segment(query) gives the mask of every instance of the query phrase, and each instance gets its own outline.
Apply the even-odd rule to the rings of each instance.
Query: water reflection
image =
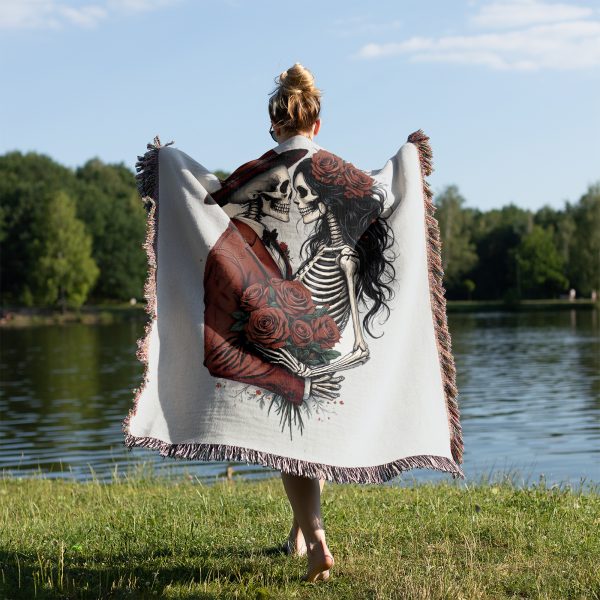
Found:
[[[450,313],[449,317],[465,443],[465,472],[468,478],[516,468],[527,481],[536,481],[542,472],[549,482],[578,484],[582,479],[600,481],[600,344],[598,311],[590,310],[517,313]],[[110,479],[116,473],[125,473],[149,460],[155,471],[176,475],[185,471],[207,480],[225,471],[225,464],[164,459],[155,452],[137,448],[130,452],[123,445],[121,422],[131,405],[134,390],[141,382],[142,366],[135,357],[136,341],[142,334],[143,322],[132,321],[110,325],[87,325],[45,326],[2,330],[0,406],[0,468],[13,475],[25,476],[41,471],[45,476]],[[239,465],[234,468],[250,477],[272,476],[277,473],[264,467]],[[420,469],[402,477],[407,481],[449,478],[440,473]]]

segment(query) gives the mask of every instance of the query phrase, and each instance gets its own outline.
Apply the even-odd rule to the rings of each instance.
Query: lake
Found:
[[[495,312],[449,313],[448,319],[456,365],[465,452],[463,468],[469,482],[508,474],[519,486],[538,482],[541,477],[549,484],[580,486],[600,480],[600,319],[597,309]],[[135,357],[136,341],[144,333],[142,320],[105,325],[64,324],[1,329],[0,384],[0,467],[5,475],[73,478],[84,481],[95,477],[104,481],[139,469],[169,476],[187,475],[208,482],[223,474],[228,465],[162,458],[157,452],[135,447],[131,452],[124,447],[121,423],[132,405],[133,391],[141,382],[143,366]],[[428,470],[413,470],[396,479],[390,484],[448,479],[452,476]],[[244,477],[278,477],[278,472],[259,466],[237,464],[233,468]]]

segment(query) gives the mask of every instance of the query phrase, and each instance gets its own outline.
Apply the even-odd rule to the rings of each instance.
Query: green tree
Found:
[[[564,210],[558,210],[546,205],[541,207],[534,215],[534,223],[540,225],[546,230],[552,233],[554,244],[563,262],[567,277],[569,280],[568,266],[570,262],[570,247],[573,242],[573,238],[576,228],[572,213],[572,207],[567,200]]]
[[[457,186],[451,185],[435,198],[436,209],[435,214],[439,224],[442,243],[442,266],[444,270],[444,285],[448,292],[447,297],[463,295],[465,291],[464,278],[465,274],[470,272],[477,265],[477,256],[475,246],[471,238],[472,223],[474,216],[473,211],[463,208],[465,200],[459,193]],[[469,293],[473,290],[465,290]]]
[[[463,280],[463,286],[467,294],[467,299],[470,300],[472,299],[472,294],[476,287],[476,285],[472,280],[467,278]]]
[[[84,191],[78,202],[78,215],[86,224],[93,237],[93,255],[101,273],[91,293],[95,299],[109,299],[126,300],[132,297],[142,298],[143,286],[147,270],[146,257],[143,247],[146,227],[146,214],[135,185],[135,178],[130,169],[123,165],[108,165],[97,159],[92,159],[76,170],[76,176]]]
[[[0,289],[3,302],[30,304],[34,301],[32,289],[35,285],[32,281],[39,255],[39,246],[45,234],[45,226],[44,219],[45,203],[52,193],[64,190],[76,198],[78,185],[72,171],[60,165],[47,156],[33,153],[10,152],[0,158],[0,203],[2,210],[0,265]]]
[[[533,225],[531,231],[524,236],[518,246],[510,252],[515,257],[518,268],[517,277],[517,288],[520,296],[531,297],[543,297],[554,296],[557,292],[564,291],[569,282],[563,273],[564,263],[554,243],[552,232],[545,229],[538,225]]]
[[[91,287],[99,276],[99,270],[91,256],[92,242],[91,236],[87,233],[84,223],[77,218],[75,202],[64,192],[53,193],[47,204],[44,216],[45,235],[38,245],[39,254],[33,278],[34,286],[32,293],[38,302],[48,305],[59,304],[63,310],[68,306],[78,307],[84,303]]]
[[[478,264],[468,277],[475,283],[475,296],[479,299],[497,299],[516,295],[518,286],[517,277],[517,265],[514,250],[519,244],[522,238],[533,227],[532,213],[511,203],[499,209],[493,209],[484,213],[476,213],[473,225],[473,234],[479,259]]]
[[[571,282],[580,295],[589,296],[592,289],[600,291],[600,182],[589,186],[588,190],[571,210],[573,220],[575,224],[575,231],[570,241],[568,270]]]
[[[96,300],[140,298],[143,293],[143,285],[147,270],[146,257],[143,245],[145,234],[146,213],[136,190],[134,173],[124,165],[106,165],[97,159],[91,159],[75,172],[58,164],[47,156],[33,153],[12,152],[0,157],[0,232],[0,288],[2,302],[31,305],[39,295],[38,282],[31,281],[39,260],[40,245],[45,235],[45,204],[54,192],[65,191],[76,203],[77,217],[84,222],[93,240],[92,255],[101,273],[91,293]]]
[[[217,176],[218,179],[222,181],[228,178],[231,173],[231,172],[226,171],[218,169],[218,170],[213,171],[213,174]]]

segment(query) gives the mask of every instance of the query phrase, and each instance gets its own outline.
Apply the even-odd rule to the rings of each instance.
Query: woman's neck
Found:
[[[306,137],[312,140],[314,136],[313,135],[312,133],[296,131],[297,132],[292,132],[287,134],[283,134],[279,137],[279,141],[280,143],[286,141],[286,140],[299,135]]]

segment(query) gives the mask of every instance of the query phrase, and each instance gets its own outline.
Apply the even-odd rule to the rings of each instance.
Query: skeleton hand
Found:
[[[302,377],[310,377],[311,371],[308,366],[300,362],[287,350],[283,348],[279,349],[268,349],[263,347],[259,347],[260,350],[271,362],[283,365],[292,372]]]
[[[327,374],[311,377],[310,382],[310,396],[313,396],[328,399],[338,398],[340,394],[338,392],[340,388],[340,382],[344,380],[344,376],[334,377],[332,373],[331,374]]]
[[[309,376],[317,376],[327,374],[332,374],[335,372],[354,368],[358,365],[363,364],[369,360],[370,354],[367,344],[364,341],[356,345],[352,352],[351,352],[329,364],[317,367],[313,367],[310,371]]]

